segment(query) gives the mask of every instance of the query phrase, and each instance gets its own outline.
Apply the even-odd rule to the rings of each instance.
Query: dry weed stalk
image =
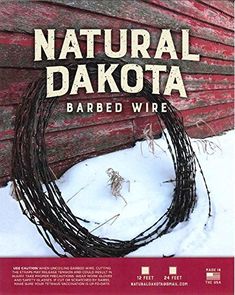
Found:
[[[221,150],[219,141],[217,139],[218,144],[215,143],[209,140],[205,139],[199,139],[201,140],[197,140],[193,141],[197,144],[197,147],[199,152],[201,151],[200,146],[201,146],[203,152],[209,155],[214,154],[217,149]],[[194,124],[198,127],[197,128],[201,129],[201,126],[199,125],[203,124],[207,126],[210,131],[211,131],[214,136],[216,136],[216,132],[215,131],[207,122],[202,119],[200,119]]]
[[[91,231],[90,233],[94,232],[96,230],[106,224],[110,221],[113,220],[111,224],[112,225],[120,215],[121,214],[117,214],[115,215],[104,222],[98,226],[96,227],[92,230]]]
[[[150,123],[146,125],[143,131],[143,133],[144,137],[147,142],[149,150],[154,156],[155,154],[155,149],[153,133],[152,128],[152,124]]]
[[[198,151],[200,152],[203,151],[201,152],[208,154],[206,155],[211,155],[215,153],[217,149],[221,150],[221,149],[218,144],[215,143],[209,140],[205,139],[198,139],[200,140],[195,140],[194,142],[197,146]]]
[[[21,103],[16,113],[15,126],[15,134],[12,151],[12,179],[22,200],[18,203],[24,215],[34,224],[48,246],[60,257],[123,257],[172,231],[179,223],[189,220],[197,201],[196,186],[196,164],[198,164],[206,189],[208,198],[208,216],[211,216],[211,204],[210,193],[200,164],[194,152],[189,138],[185,130],[181,114],[163,95],[152,95],[152,85],[145,78],[141,95],[146,98],[148,102],[160,104],[166,103],[168,112],[159,112],[155,114],[164,136],[166,135],[163,126],[167,129],[169,136],[165,138],[174,166],[176,181],[171,203],[166,212],[147,228],[143,230],[130,240],[120,240],[93,235],[84,226],[80,224],[81,218],[74,215],[64,200],[61,192],[52,176],[47,159],[47,150],[45,138],[46,129],[53,111],[58,103],[58,96],[46,100],[46,84],[45,75],[32,82],[23,95]],[[111,59],[98,56],[91,61],[87,61],[86,65],[90,75],[96,79],[98,72],[98,64],[103,63],[111,66]],[[113,75],[116,83],[120,83],[122,66],[127,63],[120,59],[115,61],[119,64]],[[79,61],[67,66],[72,82]],[[128,83],[136,83],[136,75],[130,72],[128,76]],[[56,76],[54,80],[55,87],[61,84],[61,76]],[[60,245],[61,251],[54,244],[54,239]],[[192,157],[196,160],[191,161]],[[84,63],[83,59],[80,63]]]
[[[155,146],[157,146],[164,152],[165,152],[155,141],[153,133],[152,124],[153,123],[148,123],[143,130],[143,138],[146,140],[148,147],[149,150],[154,156],[156,152],[155,150]],[[143,156],[142,144],[141,142],[141,152]]]
[[[89,183],[83,187],[78,191],[71,197],[67,200],[67,204],[69,202],[83,190],[88,186],[89,186]]]
[[[126,205],[127,205],[127,202],[123,196],[122,197],[121,191],[123,183],[126,180],[121,176],[120,176],[119,172],[115,171],[111,168],[108,168],[106,172],[109,177],[109,179],[108,183],[110,184],[112,193],[113,196],[122,198]]]
[[[207,126],[210,131],[211,129],[211,133],[212,132],[214,136],[216,136],[216,132],[215,131],[207,122],[202,119],[200,119],[194,124],[198,127],[197,128],[201,129],[200,123],[201,125],[201,123]]]

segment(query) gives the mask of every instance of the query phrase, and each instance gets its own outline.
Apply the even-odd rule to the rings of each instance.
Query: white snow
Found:
[[[99,237],[108,237],[122,239],[130,239],[153,224],[167,209],[171,201],[174,186],[174,182],[164,182],[174,179],[174,171],[172,162],[164,137],[156,140],[155,155],[150,152],[146,142],[137,142],[135,147],[101,156],[81,162],[67,171],[57,182],[63,196],[75,215],[90,220],[90,224],[82,224]],[[214,150],[207,144],[209,154],[204,152],[202,142],[197,139],[192,139],[193,146],[199,159],[211,193],[212,205],[212,217],[208,220],[208,201],[205,187],[199,172],[197,174],[197,185],[198,203],[188,222],[181,223],[171,232],[130,254],[133,257],[149,257],[166,255],[185,256],[234,256],[233,226],[234,222],[234,182],[235,170],[234,161],[235,157],[234,140],[235,130],[220,136],[207,138],[216,145]],[[0,189],[1,208],[0,213],[0,256],[18,257],[35,256],[56,256],[47,246],[35,228],[21,212],[18,202],[10,196],[10,183],[5,187]],[[116,198],[112,195],[106,172],[107,168],[112,168],[128,181],[123,184],[121,192],[128,204],[125,207],[125,203],[120,197]],[[96,222],[103,223],[118,214],[117,218],[110,221],[98,228]]]

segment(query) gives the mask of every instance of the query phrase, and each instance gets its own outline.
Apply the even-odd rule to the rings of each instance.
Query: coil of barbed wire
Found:
[[[45,136],[47,126],[54,108],[60,98],[46,98],[46,76],[42,77],[31,84],[23,98],[16,115],[15,128],[15,136],[13,145],[12,176],[15,191],[22,211],[35,226],[47,244],[58,256],[63,257],[71,256],[76,257],[122,257],[171,231],[180,222],[187,221],[194,208],[197,200],[196,189],[196,165],[197,159],[191,145],[190,140],[185,130],[180,112],[175,109],[168,100],[161,95],[152,94],[151,83],[144,79],[144,87],[140,94],[150,103],[167,104],[167,112],[156,113],[156,118],[160,123],[167,142],[169,151],[171,155],[175,172],[175,185],[172,195],[172,200],[166,212],[153,224],[130,240],[119,240],[105,237],[101,238],[89,232],[83,224],[87,221],[73,214],[71,210],[63,198],[62,194],[57,185],[48,163]],[[110,60],[103,58],[96,58],[91,61],[80,61],[86,64],[90,76],[95,78],[97,74],[97,64],[102,63],[110,66]],[[120,71],[123,61],[119,61],[119,65],[113,74],[116,83],[120,86]],[[67,66],[72,77],[75,73],[77,64],[71,64]],[[129,85],[135,85],[135,75],[130,72],[128,79]],[[55,77],[55,85],[61,85],[60,77]],[[59,251],[56,247],[54,242],[58,243],[63,250]],[[168,135],[164,132],[164,128],[168,130]]]

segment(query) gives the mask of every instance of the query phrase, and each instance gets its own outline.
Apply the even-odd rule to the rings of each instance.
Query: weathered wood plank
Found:
[[[131,62],[136,63],[142,66],[146,64],[156,64],[163,65],[167,64],[168,67],[173,66],[179,66],[181,70],[182,73],[203,74],[215,74],[228,75],[232,75],[233,73],[232,72],[233,66],[221,65],[204,63],[204,62],[185,61],[179,60],[157,60],[157,61],[152,58],[148,59],[133,59],[135,58],[130,59],[127,57],[123,59],[125,60],[129,63]]]
[[[221,109],[223,104],[229,103],[234,101],[234,91],[232,88],[231,90],[227,89],[225,90],[221,90],[190,92],[188,94],[188,98],[184,100],[181,99],[178,94],[173,94],[170,98],[171,103],[179,110],[181,111],[189,109],[193,109],[198,108],[215,105],[221,105]]]
[[[179,33],[182,27],[187,27],[191,29],[191,51],[201,54],[201,63],[179,62],[182,70],[186,88],[189,93],[189,99],[183,100],[173,93],[171,100],[174,105],[181,110],[190,135],[203,137],[216,134],[224,130],[233,128],[233,90],[234,86],[233,75],[233,35],[230,31],[232,22],[232,2],[226,1],[222,4],[213,0],[209,3],[204,0],[198,2],[190,1],[193,11],[193,18],[184,15],[190,15],[189,6],[189,0],[181,1],[171,0],[151,0],[156,6],[136,0],[122,0],[112,1],[104,0],[88,3],[83,0],[79,1],[69,1],[55,0],[36,2],[16,2],[6,1],[1,3],[0,10],[1,23],[0,29],[5,31],[0,33],[0,67],[7,67],[0,69],[0,106],[0,140],[0,184],[9,179],[14,118],[16,106],[20,101],[24,90],[31,81],[36,79],[41,72],[38,68],[44,67],[46,63],[33,65],[33,29],[37,27],[44,28],[57,28],[58,34],[57,49],[61,46],[64,29],[69,27],[80,28],[143,28],[148,29],[153,37],[151,43],[151,53],[156,46],[161,27],[172,27],[176,28],[173,34],[179,58],[181,50],[181,37]],[[48,150],[53,169],[60,174],[68,167],[87,156],[93,156],[125,146],[130,146],[137,139],[142,137],[143,129],[147,123],[152,122],[155,133],[160,131],[155,115],[143,113],[132,116],[129,106],[125,112],[116,116],[111,116],[106,114],[86,116],[62,116],[62,106],[67,97],[60,99],[57,111],[52,119],[47,135]],[[90,97],[83,94],[78,98],[86,102],[87,99],[104,101],[108,98],[94,94]],[[97,38],[96,47],[96,53],[103,53],[103,38]],[[114,34],[113,45],[117,49],[119,39],[118,34]],[[80,38],[82,49],[85,53],[86,47],[85,40]],[[159,62],[151,60],[142,60],[141,64]],[[120,94],[120,98],[128,104],[126,95]],[[163,88],[167,75],[163,75],[161,84]],[[112,99],[120,99],[116,94]],[[168,62],[168,65],[174,64],[178,62]],[[175,12],[171,11],[176,3]]]
[[[0,105],[16,105],[20,103],[23,95],[30,83],[36,80],[40,77],[44,76],[45,73],[41,70],[31,69],[24,69],[4,68],[0,68]],[[122,97],[128,95],[125,93],[91,93],[87,94],[84,89],[80,89],[79,94],[74,96],[77,99],[82,100],[87,99],[91,100],[95,98],[114,97]],[[65,95],[60,98],[60,101],[67,100],[68,96],[69,95]]]
[[[58,162],[52,163],[51,162],[50,166],[58,179],[65,171],[66,171],[71,167],[80,162],[86,159],[91,158],[96,156],[106,154],[115,151],[131,147],[135,144],[131,142],[128,143],[116,146],[114,147],[116,148],[111,147],[111,148],[102,150],[97,153],[97,152],[86,154],[79,155],[72,158],[66,159]]]
[[[92,103],[100,102],[104,104],[108,102],[118,102],[122,103],[123,111],[119,113],[109,113],[105,112],[97,113],[98,112],[90,113],[75,113],[77,112],[69,113],[66,112],[66,103],[62,101],[58,103],[57,107],[55,109],[48,126],[48,133],[53,132],[64,131],[65,137],[67,132],[71,129],[86,127],[104,124],[117,122],[129,120],[139,116],[147,116],[150,114],[146,112],[134,113],[131,106],[131,101],[138,102],[146,102],[146,99],[140,98],[123,98],[112,98],[106,99],[92,100]],[[0,108],[0,113],[2,114],[0,120],[0,141],[13,138],[14,134],[14,128],[15,114],[16,110],[14,106],[4,106]],[[74,99],[67,101],[72,101],[75,105],[79,100]],[[83,101],[84,105],[91,101],[87,100]]]
[[[52,169],[57,178],[59,178],[64,172],[77,163],[85,159],[94,157],[100,155],[106,154],[114,151],[119,150],[133,146],[133,145],[134,144],[131,142],[124,144],[113,147],[99,151],[98,153],[96,152],[86,154],[78,155],[74,157],[57,162],[51,163],[50,162],[50,166]],[[10,182],[11,178],[11,173],[10,162],[5,171],[9,174],[2,177],[0,177],[0,187],[6,185],[9,180]],[[10,153],[9,156],[11,156]]]
[[[0,105],[9,105],[18,104],[21,100],[21,98],[23,94],[26,90],[29,84],[39,78],[42,72],[39,70],[11,69],[5,68],[7,69],[0,68]]]
[[[24,34],[20,34],[6,33],[0,32],[0,44],[1,52],[0,67],[18,67],[22,68],[25,67],[44,67],[45,65],[52,64],[52,62],[43,63],[37,62],[33,62],[33,40],[32,36]],[[229,46],[221,46],[217,43],[213,44],[212,45],[210,41],[208,45],[205,44],[195,43],[195,47],[200,49],[198,53],[203,52],[200,53],[207,55],[207,52],[213,52],[213,55],[216,57],[233,59],[233,48]],[[204,66],[208,65],[232,67],[233,66],[233,62],[214,59],[202,57],[201,61]],[[103,47],[102,43],[96,43],[96,53],[103,53]],[[81,41],[83,51],[85,52],[86,45],[84,40]],[[59,49],[61,45],[61,42],[57,42]],[[180,43],[180,40],[177,39],[176,45]],[[192,40],[192,48],[194,43]],[[181,51],[180,47],[178,51]]]
[[[227,90],[228,89],[233,89],[234,87],[234,76],[210,74],[190,74],[182,73],[182,77],[184,82],[185,88],[187,92],[200,91],[216,90],[223,89]],[[161,76],[160,83],[160,88],[162,94],[164,91],[168,76],[166,74],[162,74]],[[146,73],[145,77],[151,82],[151,75],[150,73]]]
[[[55,28],[61,36],[66,28],[73,27],[77,29],[82,28],[107,28],[111,27],[112,29],[129,28],[143,28],[143,25],[136,23],[132,24],[130,20],[121,20],[117,18],[107,17],[97,14],[94,17],[94,13],[90,12],[85,12],[81,10],[76,10],[65,8],[60,6],[56,7],[52,6],[50,8],[50,15],[48,15],[48,8],[46,3],[42,4],[19,5],[10,3],[9,7],[5,4],[0,7],[0,16],[3,21],[0,24],[0,30],[4,31],[7,27],[7,31],[20,32],[25,32],[29,34],[33,33],[33,29],[37,27],[44,28]],[[219,58],[226,58],[228,52],[232,61],[233,59],[233,47],[217,43],[225,39],[220,37],[220,41],[212,42],[195,37],[191,37],[191,51],[202,54],[209,54],[208,56]],[[155,49],[160,33],[160,29],[151,25],[148,28],[152,36],[152,42],[151,47]],[[178,33],[173,37],[175,40],[177,52],[181,52],[181,38]],[[118,34],[114,34],[113,42],[118,45],[119,39]],[[10,12],[14,13],[14,23],[10,16]],[[27,37],[33,42],[31,35]],[[25,46],[29,41],[24,40]],[[22,45],[18,39],[18,44],[15,45]],[[37,19],[35,16],[35,10],[36,11]],[[98,37],[96,41],[100,41]]]
[[[12,106],[6,106],[8,107],[3,106],[5,107],[0,107],[0,141],[8,139],[12,139],[14,136],[14,131],[13,133],[15,118],[15,113],[16,111],[14,107]]]
[[[11,45],[0,44],[0,67],[29,68],[37,68],[35,69],[45,68],[46,66],[55,65],[68,64],[72,62],[68,60],[63,61],[57,60],[53,62],[51,61],[33,62],[33,53],[31,48],[23,47],[16,45],[9,44]],[[208,64],[201,62],[186,61],[176,60],[167,60],[169,61],[161,60],[157,60],[157,62],[154,58],[146,59],[135,59],[126,57],[122,59],[129,63],[135,63],[139,64],[143,66],[146,64],[166,64],[169,66],[175,65],[180,66],[182,72],[187,73],[209,73],[231,75],[233,74],[233,66]]]
[[[202,122],[200,123],[196,126],[191,126],[188,128],[187,129],[189,136],[196,138],[203,138],[220,134],[227,130],[233,129],[234,127],[234,116],[228,116],[230,117],[220,118],[218,119],[213,121],[207,122]]]
[[[131,114],[129,109],[124,116],[117,115],[117,119],[114,119],[114,114],[112,117],[104,114],[100,115],[94,114],[89,117],[91,118],[85,118],[76,114],[74,119],[67,119],[63,116],[62,120],[55,123],[53,123],[53,119],[50,128],[48,131],[48,138],[52,138],[50,142],[53,142],[53,137],[59,135],[60,140],[63,144],[67,139],[67,138],[75,134],[79,133],[79,131],[87,128],[92,130],[95,129],[98,133],[102,128],[102,124],[106,124],[111,126],[117,131],[118,126],[132,120],[138,120],[138,117],[146,117],[145,120],[151,120],[148,118],[152,117],[152,113],[140,113],[137,115]],[[215,120],[219,118],[230,116],[234,114],[233,101],[228,103],[211,105],[204,107],[199,107],[191,109],[185,108],[182,112],[183,117],[185,126],[195,125],[196,123],[200,124],[201,121],[210,121]],[[12,128],[8,126],[4,126],[0,132],[0,142],[4,142],[9,139],[13,139],[12,138],[14,134]],[[7,120],[7,124],[9,124]]]
[[[196,138],[204,138],[208,136],[213,136],[214,132],[218,134],[226,130],[233,128],[234,124],[234,116],[229,117],[221,118],[220,119],[200,124],[197,126],[192,126],[187,128],[187,131],[190,136]],[[53,170],[57,177],[59,177],[70,167],[83,160],[84,159],[96,156],[101,154],[105,154],[113,151],[113,148],[107,150],[103,150],[98,153],[83,154],[83,155],[64,160],[50,164],[50,166]],[[155,127],[156,121],[155,116],[152,116],[147,122],[145,117],[136,118],[137,124],[134,121],[133,125],[139,129],[135,129],[135,139],[137,140],[142,138],[143,128],[149,123],[153,123],[153,129],[158,131],[157,127]],[[0,178],[0,187],[4,185],[11,179],[10,174],[10,163],[8,160],[8,165],[5,168],[6,175],[1,177]],[[114,150],[122,149],[126,147],[130,147],[133,143],[129,143],[120,146],[116,146]],[[8,158],[9,160],[10,155],[11,154],[7,154]]]
[[[153,134],[158,136],[161,132],[161,128],[157,119],[156,115],[149,115],[151,116],[137,117],[132,120],[135,140],[140,140],[145,139],[144,136],[143,131],[145,127],[149,124],[153,125],[152,126]]]
[[[27,69],[16,69],[0,68],[0,105],[15,105],[19,103],[24,92],[29,84],[39,78],[40,75],[43,75],[41,70]],[[225,90],[234,88],[234,76],[210,74],[182,74],[186,90],[186,91],[190,92],[195,91],[205,91],[210,90],[225,89]],[[90,99],[108,97],[114,97],[127,96],[127,94],[120,93],[96,94],[98,93],[91,94],[87,94],[81,90],[78,96],[73,97],[80,100],[86,99]],[[162,74],[160,82],[160,87],[161,91],[164,89],[167,77],[167,75]],[[151,79],[151,76],[146,75],[147,78]],[[61,100],[65,99],[62,96],[60,99]],[[67,96],[64,97],[67,99]]]
[[[182,111],[182,114],[184,121],[185,126],[191,126],[196,124],[200,124],[200,122],[205,121],[205,122],[209,121],[218,120],[216,119],[234,115],[234,104],[232,101],[231,103],[215,105],[199,108],[193,109],[189,109]]]
[[[199,74],[193,74],[189,75],[187,74],[182,74],[183,80],[187,91],[205,91],[209,90],[226,89],[234,88],[234,76],[227,76],[212,74],[201,75]]]
[[[234,66],[234,61],[227,60],[217,59],[205,57],[201,57],[200,59],[200,63],[201,62],[205,64],[212,65],[219,65]]]
[[[112,112],[112,114],[104,112],[98,113],[75,113],[77,112],[67,113],[66,108],[66,101],[59,101],[55,109],[50,121],[47,132],[63,131],[66,132],[70,129],[92,126],[97,124],[101,124],[117,122],[134,119],[137,117],[141,117],[145,116],[148,117],[152,115],[152,111],[146,112],[144,108],[140,113],[134,113],[131,104],[133,102],[145,103],[148,101],[144,98],[138,97],[113,97],[105,98],[87,100],[82,100],[84,107],[89,101],[95,104],[99,102],[104,104],[109,102],[114,103],[122,103],[123,111],[119,113]],[[203,91],[195,92],[190,92],[187,99],[181,99],[178,94],[173,94],[169,99],[174,106],[181,110],[186,110],[206,107],[212,105],[219,105],[223,109],[223,104],[233,102],[234,100],[234,91],[232,90]],[[14,126],[16,107],[10,105],[8,106],[0,106],[0,141],[13,138],[14,134]],[[73,103],[75,108],[80,99],[70,97],[67,101]]]
[[[201,21],[214,25],[231,30],[234,30],[234,22],[232,16],[228,15],[222,13],[223,10],[219,12],[218,10],[213,8],[214,7],[210,6],[210,1],[206,1],[206,3],[201,3],[194,0],[185,0],[181,1],[175,0],[144,0],[145,2],[154,4],[163,7],[170,9],[171,11],[186,15],[190,17],[195,18]]]
[[[120,41],[119,36],[118,30],[121,28],[136,29],[147,29],[149,32],[151,37],[150,48],[149,50],[150,54],[154,55],[156,48],[160,35],[160,29],[144,26],[137,23],[131,24],[122,20],[116,20],[110,24],[110,19],[106,20],[103,16],[96,15],[96,19],[92,18],[94,20],[99,23],[91,24],[91,28],[96,28],[97,26],[101,29],[103,28],[105,29],[111,27],[114,31],[112,41],[114,48],[118,50]],[[202,58],[203,57],[207,57],[226,60],[234,60],[234,55],[233,46],[225,45],[220,43],[202,39],[197,37],[190,36],[190,44],[191,52],[200,54]],[[34,41],[33,34],[32,36],[34,27],[32,27],[28,34],[17,32],[6,32],[4,31],[0,32],[0,44],[10,45],[16,45],[24,47],[34,47]],[[179,55],[179,57],[182,50],[181,39],[181,34],[172,31],[172,36],[174,41],[176,50]],[[56,31],[56,47],[61,48],[64,35],[65,28],[61,31],[60,26]],[[95,46],[96,52],[103,52],[104,50],[102,45],[104,41],[103,35],[99,37],[96,37],[96,44]],[[82,52],[85,54],[86,50],[86,38],[78,34],[78,38]],[[73,27],[77,29],[87,27],[87,20],[84,19],[84,24],[80,24],[78,28],[77,22]],[[129,50],[130,52],[130,40],[128,37],[128,42]],[[87,17],[89,18],[94,16],[92,15]],[[79,22],[81,19],[79,16]],[[100,16],[100,20],[98,20]]]
[[[227,14],[228,15],[233,17],[234,15],[234,3],[233,1],[225,0],[221,1],[215,0],[209,0],[211,1],[205,0],[197,0],[197,1],[207,5],[216,9],[222,12]]]
[[[181,111],[185,127],[194,126],[192,125],[199,124],[203,121],[207,122],[230,116],[234,115],[233,102],[228,103],[213,105],[209,105],[205,107],[198,107],[194,109],[186,109]]]
[[[98,154],[103,151],[109,149],[116,150],[114,147],[132,143],[134,142],[133,127],[131,120],[125,121],[93,126],[82,128],[67,130],[66,132],[62,131],[46,134],[46,139],[48,159],[50,163],[56,162],[86,154],[94,153]],[[12,140],[6,140],[4,141],[0,141],[0,176],[2,177],[9,174],[9,168],[11,164],[11,160]]]
[[[45,3],[54,3],[81,9],[82,10],[99,13],[103,15],[108,15],[117,18],[124,19],[130,21],[135,21],[142,24],[160,28],[175,28],[172,30],[178,31],[182,27],[191,29],[191,34],[194,36],[213,41],[233,46],[233,33],[228,31],[205,23],[200,21],[177,14],[177,19],[175,13],[161,7],[157,7],[151,6],[147,3],[136,0],[121,0],[111,1],[105,0],[95,1],[91,3],[84,0],[76,1],[68,0],[52,0],[50,1],[42,1]]]
[[[187,133],[188,133],[190,137],[199,138],[205,138],[205,137],[218,135],[227,130],[230,130],[234,128],[234,115],[229,115],[231,116],[219,117],[216,119],[207,121],[202,119],[203,118],[198,117],[199,121],[194,121],[192,125],[186,126]],[[153,130],[155,134],[159,134],[160,130],[160,128],[156,120],[156,116],[151,116],[147,117],[142,117],[136,118],[133,120],[133,124],[135,132],[135,138],[136,140],[141,139],[143,139],[143,130],[147,124],[152,124]]]
[[[6,140],[4,141],[0,141],[0,164],[1,162],[0,169],[0,176],[1,178],[7,176],[9,176],[11,172],[11,166],[12,144],[12,140]]]
[[[181,113],[183,117],[184,120],[184,124],[187,130],[190,127],[197,127],[197,125],[204,124],[206,124],[202,122],[211,122],[216,120],[229,117],[232,117],[234,113],[233,107],[233,103],[228,103],[228,104],[209,106],[203,108],[199,108],[187,110],[183,110]],[[135,128],[138,128],[138,124],[140,124],[142,130],[143,130],[142,125],[146,126],[147,123],[154,123],[156,127],[156,130],[158,130],[158,126],[155,121],[156,121],[156,115],[151,115],[153,116],[135,118],[134,121],[135,119],[137,123],[136,125],[134,124]],[[231,124],[230,123],[230,128],[232,128]],[[137,134],[140,134],[140,130],[138,131],[139,133]],[[223,130],[221,126],[221,131]],[[143,123],[140,122],[145,122]]]
[[[197,138],[203,138],[209,136],[213,136],[214,134],[218,134],[226,130],[232,129],[234,125],[234,116],[227,116],[229,117],[220,118],[213,121],[203,122],[199,122],[198,125],[194,125],[187,127],[187,131],[190,136]],[[71,158],[60,160],[62,161],[51,163],[50,161],[50,165],[57,176],[58,177],[71,166],[84,159],[89,157],[93,157],[102,154],[118,149],[120,149],[133,145],[133,139],[128,143],[124,144],[120,146],[112,146],[105,150],[101,150],[98,152],[84,153],[80,155],[73,157],[73,153]],[[0,186],[5,185],[10,179],[10,175],[11,167],[10,169],[11,159],[11,151],[12,145],[11,141],[6,141],[4,142],[0,142],[0,160],[2,164],[0,167]],[[149,123],[153,123],[153,129],[155,133],[159,133],[158,126],[156,122],[156,116],[152,116],[148,118],[146,117],[142,117],[136,118],[133,122],[133,129],[135,140],[142,139],[143,128]]]
[[[132,125],[130,121],[126,121],[122,122],[118,122],[102,125],[97,125],[89,127],[81,128],[74,130],[68,130],[65,134],[65,132],[48,133],[46,136],[46,143],[48,147],[48,155],[50,162],[60,161],[77,155],[81,155],[85,153],[97,153],[102,150],[113,147],[130,142],[133,142],[133,129]]]

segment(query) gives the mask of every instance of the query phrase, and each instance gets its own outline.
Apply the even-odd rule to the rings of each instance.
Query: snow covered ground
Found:
[[[100,237],[109,237],[123,239],[130,239],[154,223],[167,209],[171,201],[174,182],[165,182],[174,178],[174,173],[172,161],[167,149],[165,139],[156,139],[155,156],[150,152],[146,142],[137,142],[135,147],[101,156],[81,162],[70,169],[58,180],[58,185],[64,198],[68,203],[75,215],[93,221],[89,224],[84,224],[87,228]],[[200,173],[197,174],[197,185],[198,203],[189,221],[179,224],[172,232],[137,250],[129,255],[134,257],[171,255],[180,256],[234,256],[233,228],[234,224],[234,184],[235,168],[234,161],[235,157],[234,140],[235,131],[230,131],[223,135],[208,139],[211,143],[203,144],[200,140],[192,139],[193,145],[201,164],[211,193],[213,216],[208,220],[208,202],[205,188]],[[34,226],[22,215],[18,202],[10,196],[10,183],[5,187],[0,189],[1,208],[0,213],[0,256],[23,256],[56,256],[46,245]],[[123,185],[121,192],[127,202],[127,206],[120,197],[116,198],[112,195],[106,172],[107,168],[112,168],[120,174],[127,181]],[[119,213],[118,218],[111,220],[104,225],[96,229],[96,222],[102,223],[110,219]],[[207,154],[203,150],[207,147]]]

